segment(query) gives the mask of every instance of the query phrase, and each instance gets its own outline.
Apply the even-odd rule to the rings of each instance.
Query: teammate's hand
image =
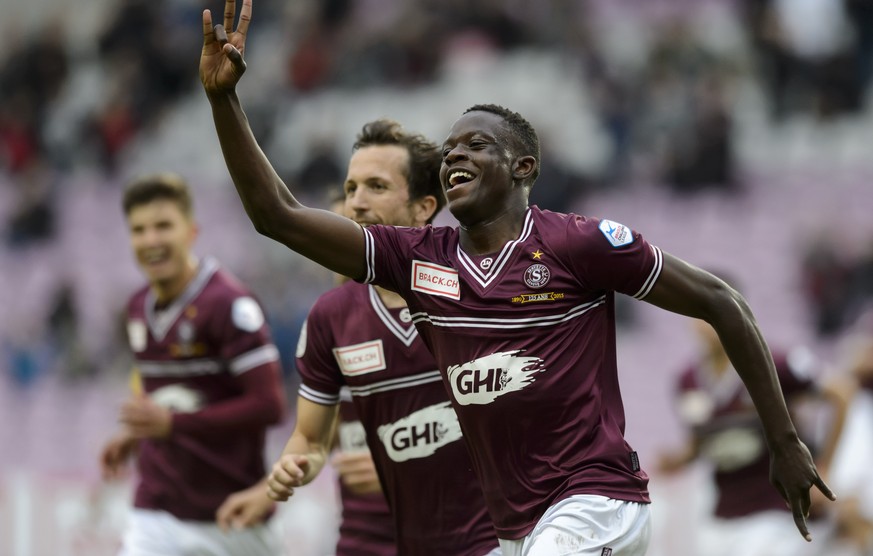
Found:
[[[146,395],[130,397],[122,406],[120,413],[120,419],[133,438],[165,438],[170,436],[172,429],[172,412],[168,409],[159,405]]]
[[[220,24],[213,26],[211,10],[204,10],[202,15],[203,27],[203,45],[200,62],[199,73],[206,93],[213,93],[233,90],[241,78],[246,68],[244,58],[246,34],[250,23],[252,10],[252,0],[244,0],[239,19],[239,23],[234,32],[236,0],[226,0],[225,4],[223,25]]]
[[[216,520],[220,528],[225,531],[232,529],[241,529],[262,523],[267,515],[275,506],[275,502],[267,496],[264,480],[249,488],[232,494],[223,502],[216,512]]]
[[[286,501],[294,494],[294,489],[304,485],[303,480],[309,468],[309,461],[307,457],[303,455],[291,454],[285,454],[274,464],[271,472],[267,479],[267,494],[270,499],[278,501]]]
[[[371,454],[366,451],[358,452],[339,452],[332,459],[332,464],[344,485],[353,492],[361,494],[381,491],[381,486]]]
[[[829,500],[834,501],[836,497],[820,476],[817,471],[809,451],[803,443],[796,439],[771,447],[770,480],[785,500],[792,513],[797,528],[807,541],[812,541],[806,522],[811,504],[810,491],[813,486],[819,489]]]
[[[104,480],[115,480],[123,475],[125,465],[137,446],[137,440],[130,435],[126,430],[111,438],[103,448],[100,455],[101,473]]]

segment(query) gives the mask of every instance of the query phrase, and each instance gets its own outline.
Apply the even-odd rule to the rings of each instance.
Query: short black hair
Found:
[[[445,204],[446,200],[439,177],[439,173],[442,160],[440,148],[421,134],[407,132],[399,122],[386,118],[381,118],[364,124],[353,146],[353,151],[368,146],[396,145],[406,149],[409,155],[408,167],[405,173],[408,183],[410,201],[421,199],[429,195],[435,197],[437,204],[436,210],[428,221],[429,224]]]
[[[476,111],[488,112],[497,115],[503,119],[512,137],[516,141],[518,149],[517,154],[524,156],[533,156],[537,163],[536,169],[529,179],[529,185],[533,184],[540,172],[540,145],[537,133],[532,125],[522,116],[518,113],[502,106],[494,104],[477,104],[467,109],[464,114]]]
[[[193,213],[193,203],[191,193],[186,180],[176,173],[158,173],[141,176],[132,180],[126,187],[123,195],[122,204],[124,213],[127,217],[135,207],[147,204],[157,200],[169,200],[175,203],[187,217],[191,217]]]

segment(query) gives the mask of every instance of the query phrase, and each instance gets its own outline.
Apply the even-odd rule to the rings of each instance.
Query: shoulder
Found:
[[[601,218],[573,213],[561,213],[530,207],[535,222],[538,234],[544,238],[554,242],[568,242],[572,244],[574,249],[586,248],[591,249],[618,249],[632,244],[635,240],[635,235],[631,229],[623,224],[607,218]]]
[[[141,312],[144,305],[146,296],[150,290],[150,286],[146,284],[137,289],[128,299],[127,307],[129,313]]]
[[[449,244],[457,240],[458,233],[456,228],[445,226],[436,226],[428,225],[420,227],[388,226],[384,225],[374,225],[367,228],[370,233],[377,237],[393,237],[399,242],[405,243],[413,247],[428,245]]]
[[[369,290],[369,286],[351,280],[322,294],[313,305],[310,311],[310,317],[321,318],[319,317],[329,318],[348,313],[351,309],[359,307],[361,303],[365,303]]]

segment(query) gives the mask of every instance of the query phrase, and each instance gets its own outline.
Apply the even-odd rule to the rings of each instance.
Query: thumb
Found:
[[[246,69],[246,64],[240,51],[233,45],[229,43],[223,44],[223,51],[233,65],[238,75],[242,75]]]

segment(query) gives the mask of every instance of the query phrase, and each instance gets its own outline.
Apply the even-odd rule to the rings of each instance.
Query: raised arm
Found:
[[[246,68],[244,58],[246,35],[251,21],[252,0],[243,0],[238,26],[234,29],[236,0],[226,0],[223,25],[213,25],[211,11],[203,11],[203,44],[199,72],[204,89],[211,105],[215,127],[227,167],[247,213],[258,232],[286,245],[291,249],[338,273],[354,278],[363,277],[365,270],[364,240],[361,228],[352,221],[327,211],[306,207],[297,201],[279,177],[258,144],[251,130],[235,89]]]
[[[657,283],[644,301],[670,311],[706,321],[715,329],[731,361],[747,388],[762,422],[770,453],[771,465],[771,481],[790,506],[797,527],[807,540],[811,540],[806,523],[810,505],[810,488],[814,485],[833,501],[834,496],[819,475],[807,448],[799,439],[782,394],[771,353],[744,298],[726,283],[709,273],[664,252],[663,268]]]

